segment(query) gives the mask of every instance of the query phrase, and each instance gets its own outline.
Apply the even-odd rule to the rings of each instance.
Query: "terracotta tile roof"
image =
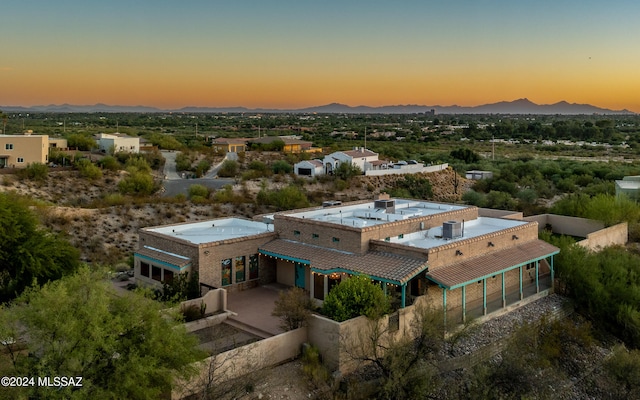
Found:
[[[450,264],[429,272],[427,277],[449,289],[454,288],[463,284],[476,281],[484,277],[492,275],[522,264],[549,256],[558,252],[558,248],[541,240],[535,240],[515,247],[498,251],[485,255]]]
[[[182,268],[190,264],[191,260],[187,257],[182,256],[146,246],[139,249],[134,254],[139,255],[166,263],[177,267]]]
[[[427,267],[427,260],[414,258],[381,252],[368,252],[363,255],[325,248],[283,239],[276,239],[261,246],[258,250],[263,254],[270,255],[283,256],[306,263],[316,272],[329,271],[340,269],[355,272],[401,284],[405,283]]]

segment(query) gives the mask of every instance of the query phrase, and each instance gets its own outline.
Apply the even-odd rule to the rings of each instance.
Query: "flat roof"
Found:
[[[144,229],[145,231],[158,233],[167,236],[181,239],[196,244],[215,242],[226,240],[251,236],[273,231],[273,226],[262,222],[253,221],[237,218],[224,218],[184,224],[168,225]]]
[[[434,203],[420,200],[398,199],[389,199],[395,201],[395,210],[391,211],[383,209],[376,209],[374,206],[374,201],[352,205],[347,205],[328,208],[321,208],[313,210],[287,214],[287,216],[296,218],[333,223],[341,225],[359,227],[359,228],[415,218],[468,208],[470,206],[448,204]]]
[[[617,180],[616,179],[615,184],[622,189],[640,189],[640,181],[628,180]]]
[[[401,237],[390,237],[389,242],[426,249],[437,247],[446,244],[479,236],[500,231],[506,229],[523,225],[530,223],[529,221],[484,217],[479,217],[476,219],[463,222],[462,236],[457,238],[447,239],[443,238],[443,229],[442,225],[421,231],[405,234]]]

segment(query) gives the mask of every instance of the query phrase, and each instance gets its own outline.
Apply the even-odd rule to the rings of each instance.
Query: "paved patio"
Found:
[[[228,321],[231,325],[245,329],[255,334],[265,337],[277,335],[284,332],[279,326],[280,319],[271,315],[280,291],[288,289],[288,286],[277,284],[268,284],[251,289],[227,294],[227,309],[238,315],[229,318]]]

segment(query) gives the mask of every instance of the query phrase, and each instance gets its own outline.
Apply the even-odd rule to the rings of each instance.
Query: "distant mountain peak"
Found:
[[[240,106],[232,107],[216,107],[190,106],[177,109],[161,109],[139,105],[133,106],[108,105],[101,103],[90,105],[73,105],[69,104],[25,107],[21,106],[0,106],[0,110],[7,112],[48,112],[71,113],[99,112],[106,113],[156,113],[165,112],[188,113],[246,113],[250,112],[271,113],[314,113],[385,114],[416,114],[429,112],[434,109],[437,114],[518,114],[525,115],[530,114],[553,115],[557,114],[570,115],[613,114],[636,114],[627,110],[611,110],[587,104],[581,104],[569,103],[563,100],[557,103],[540,105],[533,102],[526,97],[511,101],[506,101],[470,107],[457,105],[443,106],[437,105],[433,106],[412,104],[402,105],[379,106],[375,107],[363,105],[351,106],[336,102],[324,105],[297,109],[269,109],[257,108],[251,109]]]

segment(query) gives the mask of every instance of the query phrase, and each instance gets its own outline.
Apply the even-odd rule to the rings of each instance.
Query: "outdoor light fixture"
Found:
[[[339,274],[335,272],[334,272],[330,274],[329,273],[329,278],[335,280],[340,278],[340,274]]]
[[[488,242],[488,246],[490,247],[494,247],[495,246],[493,242]]]
[[[513,235],[512,238],[512,240],[518,240],[519,239],[517,235]]]
[[[456,250],[456,256],[463,255],[463,252],[459,250]]]

